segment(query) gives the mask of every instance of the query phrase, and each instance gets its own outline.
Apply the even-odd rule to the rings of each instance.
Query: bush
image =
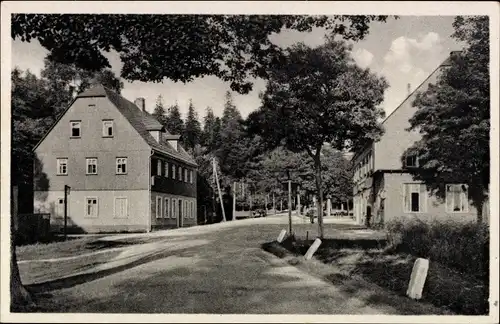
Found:
[[[489,272],[489,226],[486,224],[479,224],[475,222],[463,223],[452,221],[440,221],[436,220],[428,222],[424,222],[418,219],[401,218],[401,219],[390,221],[386,227],[388,242],[392,248],[398,251],[408,253],[417,257],[427,258],[457,270],[461,272],[484,278],[488,278]]]

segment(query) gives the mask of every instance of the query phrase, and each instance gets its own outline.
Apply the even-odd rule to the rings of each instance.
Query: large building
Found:
[[[80,94],[59,118],[35,148],[34,213],[51,213],[51,228],[57,231],[62,229],[64,222],[64,196],[65,186],[69,187],[67,202],[68,227],[73,231],[88,232],[149,231],[161,228],[172,228],[195,225],[197,217],[196,194],[196,176],[197,166],[194,160],[182,147],[179,142],[180,135],[170,135],[160,122],[146,112],[144,98],[139,98],[133,103],[99,84]]]
[[[430,84],[435,84],[440,74],[450,64],[448,58],[394,110],[383,122],[385,132],[378,142],[370,142],[351,159],[354,170],[354,186],[353,199],[354,217],[359,224],[365,224],[367,214],[371,215],[371,224],[383,224],[396,217],[417,217],[424,220],[452,218],[458,220],[471,220],[476,219],[476,209],[472,206],[469,196],[468,185],[463,183],[445,183],[446,189],[444,200],[437,197],[429,192],[424,184],[419,181],[415,181],[409,169],[418,168],[418,156],[410,155],[404,156],[405,152],[416,142],[421,139],[421,135],[416,131],[407,131],[410,125],[409,120],[418,108],[411,106],[417,93],[425,91]]]

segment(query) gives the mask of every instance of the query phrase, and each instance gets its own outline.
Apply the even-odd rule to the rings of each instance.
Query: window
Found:
[[[190,170],[190,182],[192,185],[193,181],[193,172],[194,171]]]
[[[77,137],[75,138],[81,137],[81,122],[79,121],[72,121],[70,122],[71,132],[71,137]]]
[[[162,218],[162,200],[161,196],[157,196],[156,199],[156,218]]]
[[[157,175],[160,176],[161,176],[162,170],[162,161],[158,159],[157,162]]]
[[[115,218],[127,218],[128,216],[128,199],[125,197],[115,197],[114,214]]]
[[[413,167],[417,167],[418,165],[417,156],[413,154],[414,155],[407,155],[405,156],[405,160],[404,167],[409,168]]]
[[[64,217],[64,198],[61,197],[57,199],[57,202],[56,217]]]
[[[66,158],[58,158],[57,161],[57,175],[67,175],[68,173],[68,159]]]
[[[177,215],[180,219],[181,218],[184,216],[183,201],[180,199],[176,200],[178,201],[178,204]]]
[[[184,200],[183,208],[184,214],[184,218],[190,218],[188,206],[188,201],[186,200]]]
[[[98,216],[98,199],[95,197],[87,197],[86,200],[86,217],[90,217],[94,218]]]
[[[164,205],[164,218],[169,218],[170,216],[170,209],[169,211],[170,206],[169,202],[170,200],[169,198],[165,198]]]
[[[447,184],[446,187],[446,211],[452,213],[468,212],[468,186],[464,184]]]
[[[182,172],[183,168],[179,166],[178,169],[178,180],[181,181],[183,180],[183,174]]]
[[[103,120],[103,137],[113,137],[114,133],[113,132],[113,120]]]
[[[190,203],[190,210],[191,218],[195,218],[194,202],[192,200]]]
[[[413,184],[407,183],[403,185],[404,205],[404,212],[426,212],[426,189],[425,184]]]
[[[184,169],[184,180],[187,184],[188,180],[188,170],[186,169]]]
[[[86,161],[86,174],[97,174],[97,158],[87,158]]]
[[[173,218],[177,218],[177,200],[178,199],[172,198],[172,213],[171,217]]]
[[[164,164],[164,177],[168,178],[169,174],[169,163],[165,161]]]
[[[116,174],[126,174],[127,172],[127,158],[117,158],[116,161]]]
[[[176,179],[176,167],[173,163],[172,166],[172,179]]]

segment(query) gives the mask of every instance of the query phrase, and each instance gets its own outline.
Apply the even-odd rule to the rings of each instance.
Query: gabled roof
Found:
[[[416,93],[425,82],[440,69],[443,67],[450,66],[451,64],[451,56],[456,55],[462,51],[452,51],[445,61],[442,62],[433,72],[429,74],[427,78],[419,84],[419,86],[415,88],[415,90],[410,93],[386,118],[381,122],[382,125],[401,107],[403,106],[405,102],[411,98],[414,93]],[[365,151],[368,147],[374,143],[374,140],[369,140],[371,141],[367,142],[365,146],[354,154],[351,160],[353,163],[361,153]]]
[[[90,88],[77,96],[75,100],[79,98],[100,97],[107,97],[110,101],[130,123],[139,134],[154,151],[166,155],[194,166],[198,166],[197,165],[193,158],[179,145],[176,151],[164,138],[159,144],[150,133],[150,131],[160,131],[170,135],[161,123],[153,116],[142,110],[134,104],[117,93],[101,85],[97,85]]]

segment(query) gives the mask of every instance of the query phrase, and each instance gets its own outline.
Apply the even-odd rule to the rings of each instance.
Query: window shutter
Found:
[[[427,190],[425,184],[420,184],[419,187],[420,187],[420,191],[419,204],[420,204],[419,209],[420,212],[426,212],[427,210]]]
[[[408,187],[407,189],[408,184],[404,184],[402,185],[403,193],[403,204],[404,212],[409,212],[410,208],[409,209],[410,201],[409,203]]]

